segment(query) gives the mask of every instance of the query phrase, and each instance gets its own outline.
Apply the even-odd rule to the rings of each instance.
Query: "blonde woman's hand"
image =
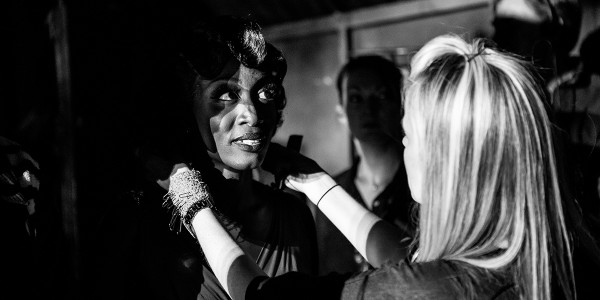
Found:
[[[283,181],[291,189],[307,194],[307,188],[312,184],[324,177],[330,177],[315,161],[295,151],[286,148],[273,142],[270,146],[262,166],[266,170],[274,174],[276,183]]]

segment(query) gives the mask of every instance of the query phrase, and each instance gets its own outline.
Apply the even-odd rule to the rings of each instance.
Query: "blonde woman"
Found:
[[[406,169],[413,198],[421,204],[417,238],[410,255],[403,259],[404,253],[398,246],[399,233],[351,199],[331,178],[310,160],[292,154],[280,155],[276,171],[297,170],[285,180],[288,186],[306,194],[376,269],[355,275],[333,275],[317,278],[294,273],[268,278],[229,237],[213,215],[207,189],[196,189],[197,201],[177,196],[186,194],[186,186],[201,186],[197,172],[180,167],[171,178],[170,195],[179,200],[176,204],[184,218],[190,213],[195,214],[191,224],[208,261],[222,285],[234,299],[294,298],[393,299],[450,299],[461,298],[484,299],[548,299],[554,296],[574,297],[570,242],[564,219],[550,125],[544,106],[544,94],[530,70],[522,61],[486,46],[480,39],[469,44],[459,37],[446,35],[433,39],[413,57],[409,84],[405,96],[405,116],[403,120]],[[191,210],[186,208],[190,202],[202,203]]]

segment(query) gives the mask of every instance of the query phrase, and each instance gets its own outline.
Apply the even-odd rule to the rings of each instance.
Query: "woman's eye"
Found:
[[[218,99],[224,101],[230,101],[238,99],[238,97],[236,93],[231,91],[227,92],[226,92],[220,95]]]
[[[275,99],[279,96],[280,90],[275,86],[270,84],[258,91],[258,97],[261,101],[266,102],[267,102],[271,101]]]
[[[261,90],[258,94],[259,99],[262,100],[269,101],[273,99],[274,99],[274,92],[269,90]]]

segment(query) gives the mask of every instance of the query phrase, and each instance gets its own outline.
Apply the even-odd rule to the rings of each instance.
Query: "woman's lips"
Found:
[[[247,133],[243,135],[234,139],[232,143],[244,151],[251,152],[258,152],[264,148],[265,144],[266,138],[260,134],[254,133]]]

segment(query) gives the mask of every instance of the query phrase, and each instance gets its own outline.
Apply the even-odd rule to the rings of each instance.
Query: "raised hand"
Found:
[[[158,183],[163,189],[168,190],[169,184],[169,177],[174,174],[179,169],[185,167],[201,171],[205,179],[212,182],[215,176],[215,171],[213,162],[209,157],[205,146],[199,136],[187,133],[182,129],[177,127],[165,125],[168,128],[162,128],[154,132],[145,142],[137,147],[135,152],[135,156],[144,173],[145,177],[151,181]]]
[[[166,190],[169,190],[170,176],[175,174],[179,168],[189,167],[184,159],[171,153],[167,152],[162,149],[149,145],[145,145],[136,149],[136,156],[145,173],[146,177],[153,181]]]
[[[297,191],[305,193],[304,186],[309,183],[314,181],[328,174],[313,160],[295,151],[286,148],[281,145],[273,143],[270,146],[262,166],[266,170],[274,174],[276,183],[283,181],[290,188]]]

